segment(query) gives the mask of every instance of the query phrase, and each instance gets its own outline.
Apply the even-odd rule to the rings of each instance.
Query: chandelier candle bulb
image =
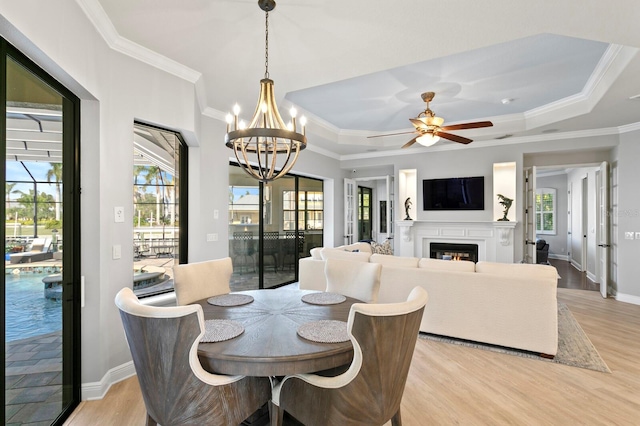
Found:
[[[300,121],[300,123],[302,127],[302,134],[305,135],[306,135],[306,126],[307,120],[305,116],[301,116]]]
[[[226,116],[227,129],[227,133],[231,132],[230,131],[230,127],[233,122],[233,117],[229,112]]]

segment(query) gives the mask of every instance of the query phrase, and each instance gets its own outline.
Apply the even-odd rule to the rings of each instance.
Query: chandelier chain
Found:
[[[268,63],[268,47],[269,37],[268,39],[269,32],[268,21],[269,13],[265,11],[265,78],[267,79],[269,78]]]

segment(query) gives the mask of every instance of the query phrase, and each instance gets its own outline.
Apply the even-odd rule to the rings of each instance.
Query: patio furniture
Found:
[[[273,389],[271,425],[282,425],[285,411],[306,425],[381,425],[390,420],[394,426],[401,425],[400,407],[409,369],[419,330],[419,326],[428,297],[427,292],[419,286],[411,292],[406,302],[387,304],[354,304],[351,308],[348,321],[348,332],[354,347],[354,357],[348,370],[344,373],[334,377],[329,377],[312,374],[299,374],[287,376]]]
[[[116,296],[115,301],[120,313],[147,412],[147,425],[238,425],[264,405],[270,399],[271,385],[269,378],[218,375],[209,373],[203,369],[198,359],[197,350],[200,339],[205,335],[205,323],[201,306],[195,305],[172,307],[155,307],[142,305],[130,288],[123,288]]]
[[[9,254],[9,259],[11,264],[28,263],[51,259],[53,258],[53,253],[49,251],[51,243],[51,238],[34,238],[31,244],[29,251],[18,253]]]
[[[231,258],[227,257],[228,258],[176,265],[173,267],[174,281],[174,286],[176,297],[176,301],[179,306],[193,303],[198,300],[230,292],[230,281],[233,270]]]
[[[251,267],[255,273],[255,260],[253,256],[255,250],[254,245],[253,231],[239,231],[237,232],[233,232],[232,251],[232,255],[234,270],[241,272],[243,267]]]
[[[304,244],[305,240],[304,235],[304,231],[297,231],[298,238],[297,245],[296,242],[296,231],[285,231],[283,243],[283,257],[282,261],[283,265],[283,270],[285,265],[289,265],[289,270],[297,264],[297,260],[301,257],[304,251]]]
[[[278,231],[267,231],[263,233],[263,253],[264,265],[265,271],[267,266],[272,266],[274,268],[274,272],[277,272],[278,266],[278,261],[280,249],[280,235]],[[267,257],[271,259],[270,265],[267,261]]]

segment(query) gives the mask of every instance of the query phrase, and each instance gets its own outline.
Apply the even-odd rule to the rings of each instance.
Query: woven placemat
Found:
[[[253,302],[254,300],[253,296],[242,294],[232,294],[228,294],[218,295],[207,299],[207,302],[212,305],[227,307],[244,305]]]
[[[244,332],[244,327],[239,323],[235,321],[227,320],[212,319],[212,320],[205,320],[205,333],[200,342],[205,343],[218,342],[232,339],[238,336]]]
[[[323,305],[339,304],[345,301],[346,297],[340,294],[328,292],[322,292],[318,293],[312,293],[304,295],[301,298],[302,301],[310,304]]]
[[[319,320],[306,323],[300,326],[297,331],[297,334],[301,337],[308,340],[321,343],[338,343],[350,340],[347,330],[347,323],[343,321],[331,320]]]

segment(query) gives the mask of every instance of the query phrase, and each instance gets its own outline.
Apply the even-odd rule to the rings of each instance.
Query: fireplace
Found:
[[[430,250],[430,257],[434,259],[457,260],[464,260],[476,262],[478,261],[478,244],[444,243],[435,243],[431,242],[429,246]]]

